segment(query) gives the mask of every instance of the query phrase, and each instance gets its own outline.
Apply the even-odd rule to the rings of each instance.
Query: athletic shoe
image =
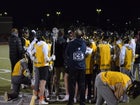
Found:
[[[56,101],[60,101],[59,96],[56,96]]]
[[[61,100],[62,102],[70,100],[69,99],[69,95],[65,95],[65,97]]]
[[[8,93],[6,91],[4,94],[4,100],[7,102],[9,100]]]
[[[88,102],[89,103],[91,104],[92,101],[89,99]]]
[[[41,104],[46,105],[50,103],[44,101],[44,100],[40,101],[39,100],[39,105],[43,105]]]
[[[74,103],[77,103],[77,99],[75,97],[74,99]]]

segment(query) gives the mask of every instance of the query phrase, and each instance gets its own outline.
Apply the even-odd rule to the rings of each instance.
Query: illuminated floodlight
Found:
[[[99,9],[96,9],[96,11],[99,15],[102,10],[100,9]]]
[[[61,13],[62,12],[58,11],[55,13],[59,16]]]
[[[45,15],[48,17],[51,15],[48,13]]]

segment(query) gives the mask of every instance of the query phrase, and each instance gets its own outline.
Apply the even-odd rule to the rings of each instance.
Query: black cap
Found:
[[[132,82],[132,84],[128,86],[127,90],[127,94],[128,96],[133,98],[134,99],[138,96],[140,95],[140,81],[136,81]]]

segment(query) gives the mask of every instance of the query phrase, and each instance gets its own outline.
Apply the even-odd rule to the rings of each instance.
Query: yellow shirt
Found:
[[[22,59],[16,63],[14,67],[14,69],[12,73],[12,76],[17,76],[26,75],[26,70],[28,67],[27,63],[23,60],[25,59]]]
[[[95,42],[92,42],[90,47],[93,49],[94,53],[97,51],[97,47]]]
[[[130,49],[126,47],[126,51],[124,63],[124,66],[126,70],[131,70],[131,68],[132,64],[131,66],[133,59],[133,53],[132,49]]]
[[[85,59],[86,63],[86,74],[92,74],[93,72],[92,68],[93,70],[93,58],[92,53],[90,54],[88,54]]]
[[[27,39],[23,37],[25,41],[25,43],[24,48],[27,49],[28,48],[30,44],[30,40]]]
[[[99,56],[99,60],[100,70],[110,70],[111,68],[111,54],[110,45],[108,44],[100,44],[99,47],[99,54],[100,52]]]
[[[41,67],[46,66],[45,57],[44,58],[43,48],[44,44],[40,45],[35,44],[35,47],[36,51],[35,55],[36,61],[35,59],[34,66],[37,67]]]
[[[120,72],[110,71],[106,71],[108,72],[101,72],[101,80],[102,80],[104,84],[106,84],[113,90],[115,90],[115,86],[117,83],[121,83],[122,86],[124,90],[128,87],[129,84],[130,86],[131,81],[130,77],[125,74],[124,74]]]

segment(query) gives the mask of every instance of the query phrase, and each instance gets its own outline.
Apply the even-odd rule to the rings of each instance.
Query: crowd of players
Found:
[[[11,35],[9,38],[9,55],[11,63],[11,80],[12,80],[11,84],[12,92],[10,93],[5,92],[5,98],[7,101],[18,97],[20,91],[20,87],[26,87],[26,85],[31,85],[33,90],[33,95],[39,99],[39,104],[48,104],[50,97],[55,94],[55,100],[61,102],[68,101],[68,105],[72,105],[78,101],[81,105],[85,105],[85,102],[92,103],[96,102],[97,105],[102,105],[103,102],[105,102],[109,105],[116,105],[120,102],[129,102],[129,96],[123,93],[127,88],[131,84],[136,80],[140,80],[140,33],[131,31],[121,34],[116,32],[112,32],[99,30],[86,30],[86,28],[82,28],[78,27],[74,28],[70,28],[67,30],[54,28],[51,30],[30,30],[26,27],[20,30],[16,28],[11,29]],[[103,85],[108,84],[109,89],[114,90],[115,98],[105,98],[107,96],[100,93],[100,88],[101,82],[98,75],[105,75],[104,80],[102,77]],[[62,92],[61,91],[60,86],[63,86],[65,90],[64,93],[65,95],[63,99],[60,96]],[[119,75],[116,73],[122,73],[119,81],[118,77],[112,76],[113,75]],[[108,95],[113,95],[108,91],[102,89]],[[115,83],[122,82],[123,87]],[[113,80],[115,81],[110,81],[111,76],[116,78]],[[123,92],[116,93],[118,88]],[[111,103],[111,99],[115,103],[113,104]],[[127,77],[122,75],[126,73]],[[105,74],[101,73],[105,71]],[[135,76],[138,75],[138,78]]]

